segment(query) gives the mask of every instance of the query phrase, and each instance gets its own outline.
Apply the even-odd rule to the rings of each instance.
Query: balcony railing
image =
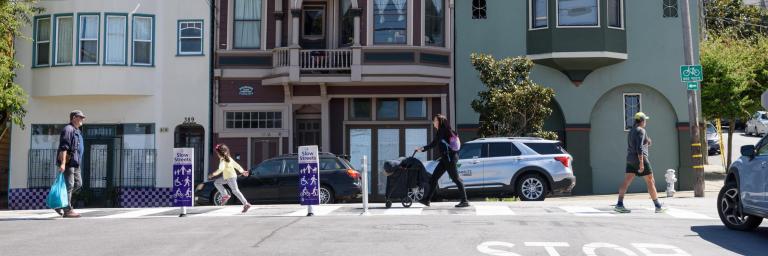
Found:
[[[156,149],[124,149],[120,150],[100,149],[91,149],[86,152],[85,161],[81,161],[81,173],[85,187],[91,188],[124,187],[154,187],[156,180]],[[52,185],[58,173],[55,163],[57,149],[29,149],[29,159],[28,188],[47,188]]]
[[[352,63],[352,51],[345,49],[335,49],[331,50],[300,50],[300,66],[302,70],[315,71],[324,71],[347,70],[351,69]]]
[[[286,67],[290,66],[290,49],[288,48],[277,48],[273,50],[273,65],[275,68],[282,67]]]

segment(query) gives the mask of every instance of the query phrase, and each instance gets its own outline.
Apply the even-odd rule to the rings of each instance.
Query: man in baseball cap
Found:
[[[650,117],[643,112],[639,112],[634,115],[634,124],[628,133],[628,148],[627,161],[624,180],[619,190],[619,196],[618,201],[615,207],[615,211],[621,213],[630,213],[632,210],[625,208],[623,202],[624,196],[629,186],[635,177],[643,177],[646,182],[648,192],[654,204],[657,213],[666,211],[658,201],[657,192],[649,158],[649,148],[652,142],[650,138],[647,134],[645,128]]]
[[[85,114],[80,110],[72,110],[70,114],[69,124],[64,127],[60,135],[60,141],[58,149],[57,158],[58,171],[63,173],[66,181],[68,196],[68,206],[54,210],[59,214],[66,218],[77,218],[81,216],[73,210],[72,193],[78,191],[82,186],[82,178],[80,169],[84,147],[83,137],[80,129],[86,118]]]

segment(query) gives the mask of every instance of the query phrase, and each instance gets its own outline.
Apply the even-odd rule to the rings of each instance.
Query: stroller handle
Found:
[[[419,151],[416,150],[414,150],[411,156],[412,157],[416,156],[414,155]]]

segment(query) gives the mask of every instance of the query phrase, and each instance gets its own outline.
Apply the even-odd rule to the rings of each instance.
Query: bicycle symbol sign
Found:
[[[682,65],[684,66],[680,66],[680,71],[681,81],[684,82],[693,82],[702,81],[703,79],[703,75],[702,66],[700,65]]]

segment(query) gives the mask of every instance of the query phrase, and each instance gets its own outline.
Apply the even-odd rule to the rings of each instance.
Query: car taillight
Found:
[[[359,179],[360,177],[360,173],[352,169],[348,169],[347,171],[347,175],[351,178],[355,180]]]
[[[560,162],[566,167],[570,167],[570,157],[562,156],[558,157],[555,157],[555,161],[556,160]]]

